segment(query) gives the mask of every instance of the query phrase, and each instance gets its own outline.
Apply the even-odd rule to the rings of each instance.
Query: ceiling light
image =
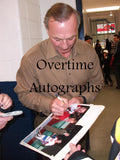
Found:
[[[96,8],[86,9],[86,12],[93,12],[106,11],[115,10],[119,10],[120,6],[110,6],[112,7],[108,7]]]

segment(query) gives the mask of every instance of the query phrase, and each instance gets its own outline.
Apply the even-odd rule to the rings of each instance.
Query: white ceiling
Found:
[[[107,7],[114,6],[120,6],[120,0],[82,0],[83,13],[86,13],[86,9],[97,8]],[[111,18],[109,19],[114,18],[115,15],[119,13],[120,15],[120,10],[118,11],[112,11],[113,15],[114,16],[110,17],[110,11],[102,12],[98,12],[94,13],[96,12],[91,13],[87,13],[87,15],[89,18],[95,20],[93,19],[97,19],[108,18],[106,19]]]
[[[105,7],[112,6],[120,6],[120,0],[82,0],[83,9],[97,8]]]

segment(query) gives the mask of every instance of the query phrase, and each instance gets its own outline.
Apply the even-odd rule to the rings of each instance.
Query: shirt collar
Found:
[[[73,47],[71,55],[71,58],[75,57],[79,52],[79,48],[80,46],[78,44],[78,39],[76,39],[76,41]]]
[[[54,47],[49,39],[48,40],[48,45],[47,50],[47,54],[46,58],[48,59],[52,58],[56,56],[58,56],[58,54]]]

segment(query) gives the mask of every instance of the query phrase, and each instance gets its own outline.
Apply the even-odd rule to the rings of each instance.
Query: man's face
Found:
[[[71,52],[71,50],[76,40],[78,31],[77,24],[77,20],[75,15],[73,13],[69,19],[69,20],[61,22],[56,21],[52,18],[50,18],[49,23],[49,27],[48,32],[49,38],[51,41],[55,49],[62,55],[66,57],[68,57]]]
[[[86,42],[90,44],[91,44],[92,40],[90,39],[89,38]]]
[[[115,42],[119,41],[119,37],[118,39],[117,36],[115,36],[113,37],[114,41]]]

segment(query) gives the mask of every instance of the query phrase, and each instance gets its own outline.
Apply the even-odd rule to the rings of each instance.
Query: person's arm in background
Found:
[[[12,103],[12,99],[6,94],[1,93],[0,96],[0,108],[2,108],[2,110],[5,110],[9,108],[10,106],[11,108]],[[10,117],[0,117],[0,130],[5,127],[8,122],[9,121],[13,119],[13,116],[8,116]],[[0,116],[2,113],[3,112],[0,112]]]

